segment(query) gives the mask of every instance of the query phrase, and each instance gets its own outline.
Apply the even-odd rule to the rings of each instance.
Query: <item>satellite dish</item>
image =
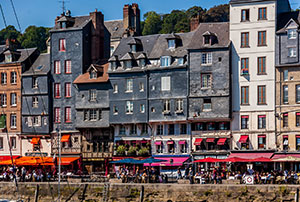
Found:
[[[71,11],[69,10],[66,11],[66,16],[71,16]]]

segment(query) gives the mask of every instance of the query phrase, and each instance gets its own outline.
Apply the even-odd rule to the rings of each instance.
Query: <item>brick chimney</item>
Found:
[[[134,3],[133,2],[132,7],[134,22],[132,22],[132,27],[134,27],[136,34],[137,35],[139,36],[140,34],[140,10],[138,4]]]
[[[140,10],[138,4],[134,3],[132,5],[126,4],[123,8],[123,26],[125,30],[134,30],[135,35],[140,35]]]
[[[200,22],[200,17],[198,14],[196,17],[192,17],[190,20],[190,31],[194,31],[199,26]]]
[[[125,29],[129,28],[130,26],[130,6],[131,5],[127,4],[125,6],[124,4],[123,11],[123,25]]]
[[[96,10],[94,11],[96,12],[91,12],[90,15],[90,19],[92,20],[91,35],[91,61],[92,63],[96,63],[99,59],[103,59],[104,57],[104,17],[102,13]]]

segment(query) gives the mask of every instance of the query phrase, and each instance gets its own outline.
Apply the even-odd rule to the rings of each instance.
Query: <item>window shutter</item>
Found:
[[[41,116],[38,116],[38,126],[41,126]]]
[[[32,117],[28,117],[28,127],[32,127]]]

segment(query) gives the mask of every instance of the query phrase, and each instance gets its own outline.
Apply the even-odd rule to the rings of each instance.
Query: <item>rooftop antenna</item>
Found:
[[[66,8],[66,3],[70,2],[68,1],[62,0],[58,2],[62,3],[62,7],[61,7],[63,12],[61,13],[64,14],[65,14]]]

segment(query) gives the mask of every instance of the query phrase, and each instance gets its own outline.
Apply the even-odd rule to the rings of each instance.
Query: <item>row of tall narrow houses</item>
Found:
[[[197,17],[191,20],[191,31],[187,33],[176,33],[141,36],[140,26],[140,11],[137,4],[125,5],[123,9],[123,20],[104,21],[104,15],[97,10],[86,16],[73,17],[69,11],[56,18],[54,27],[50,30],[49,48],[47,53],[40,54],[36,49],[19,49],[17,42],[8,39],[6,45],[0,46],[0,71],[1,75],[0,96],[0,160],[8,159],[11,151],[13,156],[57,156],[60,144],[62,148],[62,164],[78,170],[107,173],[111,171],[110,161],[132,157],[142,159],[152,156],[168,160],[160,170],[172,166],[180,166],[189,159],[195,160],[210,157],[224,159],[228,157],[245,157],[250,158],[278,156],[300,152],[300,58],[299,12],[291,12],[288,0],[230,0],[230,22],[200,23]]]

